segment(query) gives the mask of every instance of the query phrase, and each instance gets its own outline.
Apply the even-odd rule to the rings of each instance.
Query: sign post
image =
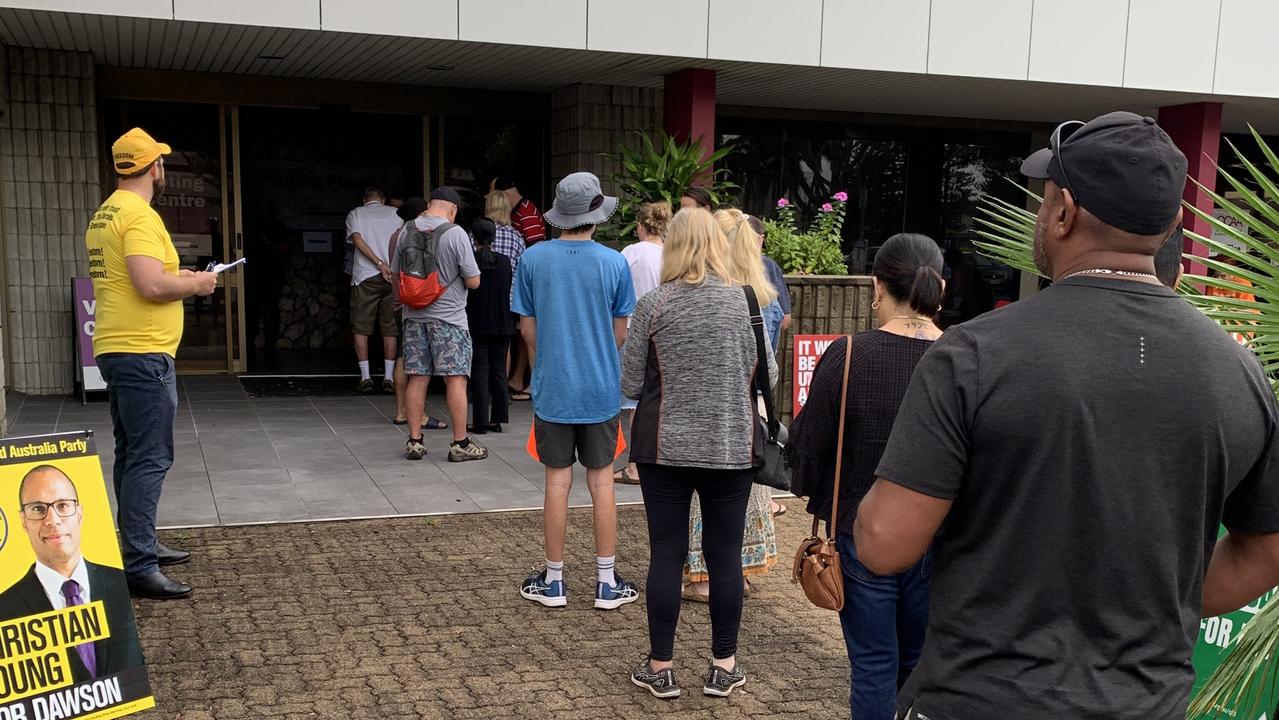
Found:
[[[845,336],[834,334],[814,334],[812,335],[795,335],[793,339],[792,385],[793,389],[793,414],[797,415],[807,401],[814,371],[821,356],[834,340]]]
[[[76,326],[74,334],[75,340],[76,378],[81,387],[82,405],[87,404],[87,393],[91,391],[107,391],[107,385],[97,366],[93,350],[93,339],[96,321],[96,301],[91,280],[87,278],[72,278],[72,290],[75,322]]]

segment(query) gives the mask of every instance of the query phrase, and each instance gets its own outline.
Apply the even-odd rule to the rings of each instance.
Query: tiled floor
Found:
[[[425,431],[430,457],[417,463],[403,459],[404,429],[393,425],[393,396],[251,399],[234,376],[180,376],[175,463],[166,480],[157,520],[162,527],[213,525],[541,508],[543,468],[524,451],[532,418],[529,403],[515,403],[506,433],[481,436],[478,440],[491,451],[488,460],[458,464],[446,462],[449,431]],[[112,430],[104,393],[92,397],[86,407],[77,398],[10,395],[8,399],[9,437],[85,429],[94,431],[108,488],[113,460]],[[575,506],[591,503],[580,467],[570,501]],[[617,485],[618,502],[641,501],[638,486]],[[428,398],[429,414],[446,418],[442,395]]]

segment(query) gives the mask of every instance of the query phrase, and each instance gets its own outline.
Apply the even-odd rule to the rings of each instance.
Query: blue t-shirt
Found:
[[[620,253],[592,241],[544,240],[527,249],[521,260],[514,285],[512,311],[537,320],[537,347],[532,379],[532,400],[535,414],[545,421],[568,424],[589,424],[609,421],[619,414],[621,405],[619,357],[613,330],[613,319],[631,316],[636,301],[628,264]]]

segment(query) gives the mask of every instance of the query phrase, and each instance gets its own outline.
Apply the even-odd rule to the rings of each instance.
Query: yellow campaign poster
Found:
[[[79,432],[0,439],[0,720],[107,720],[150,708],[154,705],[126,583],[109,498],[91,433]]]

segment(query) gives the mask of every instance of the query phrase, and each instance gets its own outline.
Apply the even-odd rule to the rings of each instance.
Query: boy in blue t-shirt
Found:
[[[546,470],[544,517],[546,568],[528,577],[521,586],[522,597],[549,607],[562,607],[568,602],[562,573],[569,493],[575,459],[587,467],[587,480],[593,503],[597,558],[596,608],[613,609],[638,599],[637,589],[614,571],[616,536],[616,508],[612,472],[620,436],[620,349],[635,302],[629,267],[622,255],[591,240],[595,227],[614,213],[619,199],[603,195],[597,176],[583,171],[566,176],[557,187],[553,208],[543,218],[563,233],[558,239],[541,241],[523,254],[515,281],[512,309],[524,318],[520,329],[535,359],[531,383],[536,451]]]

